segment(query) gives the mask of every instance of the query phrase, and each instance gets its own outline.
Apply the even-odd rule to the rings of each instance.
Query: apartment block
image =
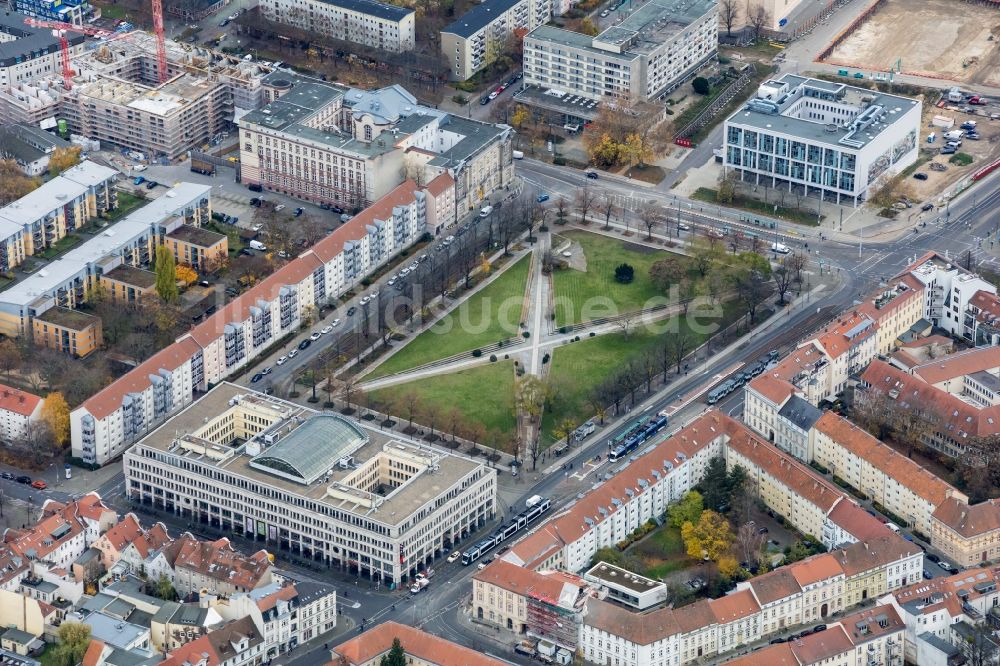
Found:
[[[31,27],[24,22],[29,16],[20,9],[16,11],[5,11],[0,17],[0,91],[6,92],[24,82],[34,80],[42,76],[60,74],[62,70],[60,39],[53,35],[51,29]],[[77,55],[83,51],[85,38],[83,34],[71,31],[65,34],[71,55]]]
[[[419,104],[414,96],[398,85],[371,91],[339,88],[323,82],[282,72],[268,77],[266,83],[274,99],[267,107],[240,117],[242,181],[305,200],[356,211],[383,197],[408,177],[428,185],[438,178],[454,180],[453,212],[437,214],[439,219],[446,222],[480,206],[492,193],[507,187],[513,179],[512,129],[505,125],[492,125],[445,113]]]
[[[817,434],[814,460],[893,514],[898,516],[924,535],[931,536],[933,532],[933,516],[938,506],[951,497],[964,504],[968,504],[968,497],[911,459],[901,454],[852,423],[832,412],[826,412],[816,423]]]
[[[31,319],[33,341],[37,346],[53,349],[67,355],[84,358],[103,345],[103,331],[101,319],[94,315],[63,307],[56,306],[42,312]]]
[[[617,544],[642,524],[663,514],[669,504],[677,501],[700,481],[710,460],[723,453],[723,447],[729,435],[730,420],[716,412],[709,412],[695,420],[670,437],[658,442],[650,453],[641,457],[596,489],[586,494],[567,511],[557,515],[512,547],[501,558],[519,566],[535,569],[555,568],[576,572],[588,567],[595,552],[600,548]]]
[[[795,640],[767,646],[727,662],[732,666],[773,666],[779,664],[788,664],[798,666],[825,666],[832,663],[841,666],[902,666],[906,625],[892,605],[883,605],[851,614],[827,624],[824,631],[806,634]]]
[[[1000,320],[997,316],[1000,311],[1000,300],[995,286],[976,274],[964,268],[955,260],[935,252],[928,252],[913,263],[902,273],[910,276],[924,286],[924,318],[934,326],[943,329],[953,336],[980,345],[1000,345]]]
[[[601,664],[617,658],[619,666],[644,666],[663,663],[690,664],[721,660],[734,651],[795,627],[826,624],[828,631],[838,632],[839,627],[853,636],[854,643],[839,641],[833,654],[854,658],[851,652],[859,652],[867,659],[869,649],[898,657],[889,663],[901,664],[903,621],[891,606],[870,608],[834,621],[832,616],[861,602],[845,603],[844,592],[851,580],[861,575],[857,562],[863,559],[866,566],[881,573],[883,585],[865,590],[873,597],[904,588],[906,577],[887,588],[884,583],[887,573],[902,566],[912,570],[911,564],[920,558],[920,550],[892,534],[869,543],[858,543],[846,548],[845,555],[831,554],[817,555],[738,584],[736,591],[716,599],[701,600],[679,608],[665,607],[642,613],[594,595],[587,599],[579,627],[579,648],[587,662]],[[852,661],[825,662],[821,659],[776,663],[856,663]],[[772,648],[767,647],[752,654],[768,657]],[[866,660],[857,663],[871,666]]]
[[[176,262],[193,268],[198,271],[206,271],[210,272],[223,265],[228,261],[228,239],[226,235],[191,225],[182,225],[164,236],[163,243],[172,253]]]
[[[922,103],[918,100],[791,74],[785,74],[760,85],[756,96],[725,121],[725,167],[744,182],[823,197],[840,203],[845,200],[856,206],[884,181],[914,163],[917,157]]]
[[[14,338],[30,331],[40,332],[45,339],[45,324],[57,331],[57,337],[50,340],[51,346],[73,353],[72,331],[76,331],[76,355],[85,355],[87,349],[101,343],[95,329],[89,329],[84,313],[49,314],[41,329],[33,323],[36,318],[55,308],[75,310],[84,303],[88,293],[99,284],[102,275],[120,266],[149,267],[160,237],[184,225],[198,226],[210,219],[210,186],[181,182],[162,196],[127,216],[103,233],[88,240],[64,254],[41,271],[26,276],[0,293],[0,333]],[[52,202],[33,199],[39,204],[29,208],[26,204],[16,209],[23,219],[35,218],[40,229],[49,226],[65,228],[83,223],[83,214],[75,212],[68,217],[66,205],[52,209]],[[0,224],[6,216],[9,206],[0,210]],[[83,207],[87,196],[81,193],[79,206]],[[22,226],[22,234],[26,234],[26,227]],[[22,241],[22,247],[32,243]],[[96,169],[106,169],[93,164]]]
[[[450,72],[452,80],[466,80],[497,60],[500,56],[512,51],[520,33],[527,32],[546,24],[552,16],[551,0],[486,0],[482,3],[474,6],[458,19],[443,29],[441,33],[441,50],[450,67]]]
[[[125,376],[91,397],[72,413],[73,451],[84,459],[101,465],[113,458],[155,426],[193,400],[195,391],[204,391],[250,363],[260,353],[289,332],[297,329],[307,309],[331,302],[423,235],[429,208],[435,200],[409,180],[243,294]],[[198,213],[208,215],[208,201]]]
[[[481,462],[367,428],[340,416],[320,413],[224,382],[139,441],[124,454],[127,493],[133,501],[174,513],[193,523],[209,524],[278,550],[388,584],[399,585],[496,516],[496,471]],[[213,589],[219,586],[206,578],[213,567],[202,557],[194,578],[181,578],[181,556],[173,566],[177,589]],[[229,577],[243,591],[256,588]]]
[[[18,555],[31,561],[45,563],[52,566],[68,570],[71,563],[81,556],[93,543],[117,521],[117,514],[105,505],[96,493],[92,492],[65,504],[48,499],[42,507],[42,516],[36,524],[22,529],[8,529],[5,535],[5,543]]]
[[[331,652],[333,662],[346,666],[371,666],[378,663],[392,648],[394,640],[398,639],[406,654],[407,662],[421,666],[451,666],[462,664],[481,666],[507,666],[510,662],[492,657],[485,653],[425,632],[419,629],[392,621],[376,625],[363,633],[333,648]]]
[[[602,101],[631,103],[654,100],[675,88],[717,54],[718,9],[716,0],[651,0],[632,11],[620,22],[606,29],[595,37],[542,24],[525,36],[523,54],[525,84]]]
[[[570,652],[575,652],[577,645],[577,627],[584,604],[593,589],[591,584],[574,574],[553,570],[539,572],[497,559],[473,577],[473,620],[484,625],[506,630],[517,634],[549,641]]]
[[[413,50],[415,43],[415,10],[372,0],[308,0],[304,3],[290,0],[265,0],[260,6],[264,16],[268,20],[289,25],[307,32],[397,53]]]
[[[983,623],[1000,602],[998,587],[1000,573],[997,569],[977,568],[954,575],[915,583],[878,599],[878,603],[891,605],[903,620],[906,626],[904,656],[907,663],[928,663],[918,659],[931,647],[964,643],[966,638],[953,635],[953,630],[961,623],[976,625]]]
[[[23,197],[0,208],[0,272],[8,272],[22,263],[26,257],[42,252],[90,220],[117,206],[117,198],[112,187],[117,175],[116,171],[89,161],[85,161],[40,186]]]
[[[155,272],[138,268],[128,264],[122,264],[100,275],[99,285],[104,291],[108,299],[115,303],[128,304],[133,304],[156,294],[155,288],[156,278]]]
[[[957,497],[950,497],[937,506],[932,516],[930,537],[932,543],[951,561],[962,567],[969,567],[1000,559],[1000,500],[992,499],[971,506]]]
[[[44,402],[43,398],[34,394],[0,384],[0,439],[5,442],[16,441],[24,438],[31,423],[39,419]]]

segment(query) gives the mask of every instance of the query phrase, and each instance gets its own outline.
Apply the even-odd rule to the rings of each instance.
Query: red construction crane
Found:
[[[166,82],[168,77],[163,20],[162,0],[152,0],[152,7],[154,31],[156,39],[157,49],[157,68],[159,83],[162,84]]]
[[[105,38],[109,40],[124,37],[125,33],[118,33],[88,26],[79,26],[69,23],[45,21],[27,17],[23,23],[38,28],[51,28],[54,36],[59,37],[62,61],[62,72],[65,90],[70,90],[72,86],[72,77],[74,73],[70,64],[69,43],[66,35],[67,31],[77,32],[92,36]]]

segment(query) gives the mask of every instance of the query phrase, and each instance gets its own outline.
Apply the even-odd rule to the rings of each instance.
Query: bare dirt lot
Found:
[[[875,71],[889,71],[900,58],[903,73],[946,79],[962,83],[977,83],[987,85],[1000,85],[1000,10],[952,0],[886,0],[878,12],[834,50],[826,62]]]

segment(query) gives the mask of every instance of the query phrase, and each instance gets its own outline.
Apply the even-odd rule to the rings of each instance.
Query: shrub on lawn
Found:
[[[633,282],[634,278],[634,267],[626,263],[622,263],[615,268],[615,280],[620,283],[625,284],[629,284]]]
[[[589,334],[590,337],[594,337],[596,336],[596,332],[592,331]]]
[[[477,358],[482,356],[482,349],[476,349],[472,351],[472,356]]]
[[[496,355],[494,354],[493,353],[490,357],[490,361],[492,362],[496,362],[498,360]]]
[[[709,94],[711,88],[709,82],[706,78],[702,77],[696,77],[692,82],[692,86],[695,92],[701,95],[705,95]]]
[[[555,157],[553,160],[553,164],[557,166],[565,166],[566,164],[566,159],[563,157]]]
[[[522,336],[525,340],[526,339],[530,338],[530,333],[529,331],[526,331],[522,332]]]

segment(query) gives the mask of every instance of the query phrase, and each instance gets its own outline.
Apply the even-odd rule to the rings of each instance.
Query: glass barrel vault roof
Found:
[[[340,459],[352,453],[368,441],[368,436],[358,427],[347,420],[336,415],[322,414],[310,418],[292,432],[251,460],[249,466],[308,485],[333,468]]]

